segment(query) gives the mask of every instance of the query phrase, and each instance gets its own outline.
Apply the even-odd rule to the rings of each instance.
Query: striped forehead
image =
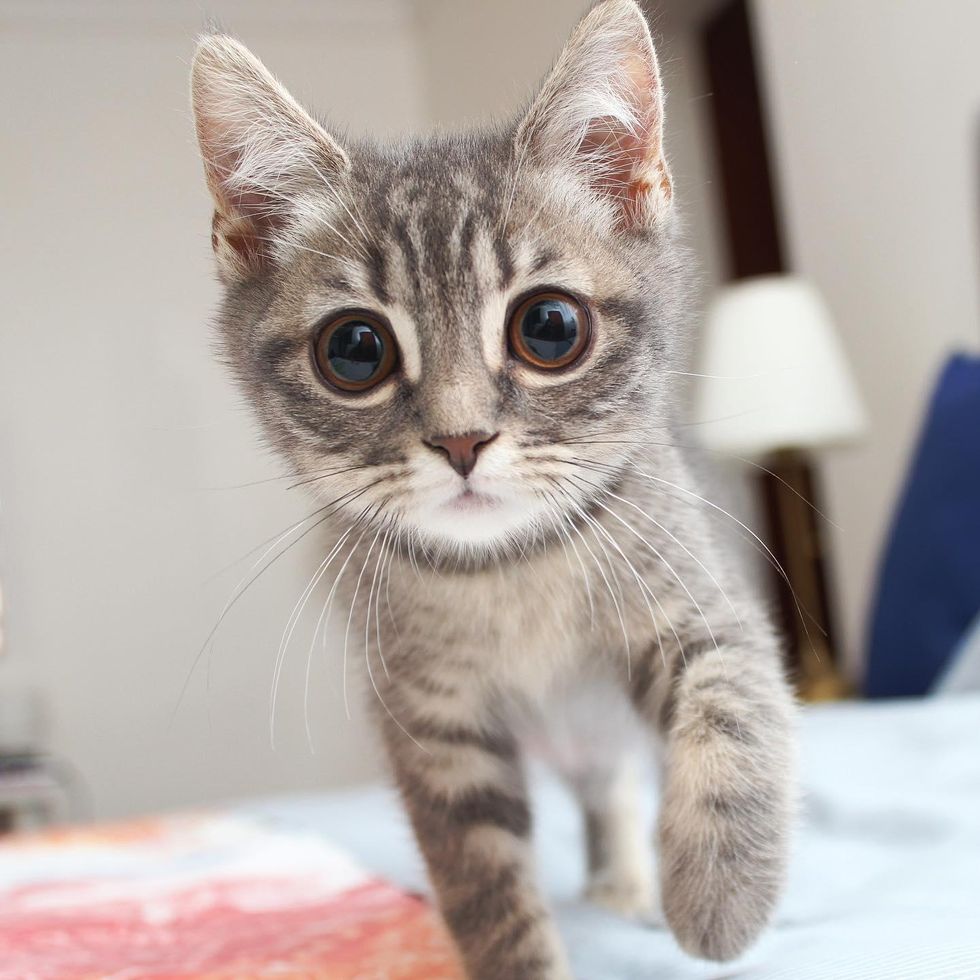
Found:
[[[378,306],[386,312],[404,354],[404,369],[409,380],[418,380],[422,360],[438,359],[442,349],[453,349],[457,357],[473,347],[462,342],[477,330],[482,338],[487,317],[500,323],[503,315],[499,309],[515,277],[515,257],[512,246],[500,232],[498,214],[487,205],[486,191],[449,181],[443,186],[400,186],[385,197],[389,203],[384,222],[378,222],[376,235],[364,259],[364,282]],[[490,349],[481,351],[488,366],[497,366],[493,342]]]
[[[457,180],[440,185],[417,184],[396,188],[387,198],[386,220],[378,229],[372,281],[381,302],[396,301],[414,312],[431,314],[436,311],[445,313],[458,306],[460,300],[479,301],[488,289],[506,289],[513,272],[513,261],[509,247],[500,231],[496,209],[488,198],[487,191]]]

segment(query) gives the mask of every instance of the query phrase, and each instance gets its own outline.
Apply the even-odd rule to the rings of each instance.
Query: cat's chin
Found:
[[[416,515],[414,521],[417,531],[426,542],[436,547],[453,551],[486,552],[496,550],[525,537],[535,522],[534,503],[466,490]]]

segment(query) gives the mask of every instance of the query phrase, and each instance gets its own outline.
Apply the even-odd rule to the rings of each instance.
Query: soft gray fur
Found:
[[[710,524],[725,517],[699,495],[673,435],[673,380],[684,333],[686,257],[675,241],[670,181],[661,146],[664,101],[646,21],[632,0],[602,0],[582,22],[536,100],[516,124],[489,131],[381,145],[335,139],[310,117],[239,43],[218,34],[201,40],[193,71],[193,100],[208,181],[215,200],[214,245],[226,291],[219,322],[226,355],[272,442],[324,505],[309,522],[328,534],[320,570],[350,622],[351,661],[367,664],[370,699],[446,921],[472,978],[559,978],[570,974],[532,871],[522,757],[529,742],[547,751],[581,801],[587,830],[590,897],[628,915],[648,916],[654,906],[653,862],[635,807],[633,773],[637,735],[660,746],[663,774],[659,827],[659,888],[668,925],[686,951],[715,960],[736,956],[754,940],[772,912],[783,879],[793,799],[793,709],[770,624],[714,549]],[[400,350],[400,368],[374,390],[350,395],[319,379],[310,353],[316,326],[347,307],[375,311],[389,321]],[[592,314],[593,343],[579,361],[562,371],[541,371],[510,355],[505,332],[509,307],[539,287],[561,288],[583,299]],[[476,431],[499,434],[464,479],[427,440]]]

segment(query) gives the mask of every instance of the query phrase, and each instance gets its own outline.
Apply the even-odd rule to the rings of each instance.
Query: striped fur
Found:
[[[687,258],[677,242],[661,139],[664,105],[650,34],[633,0],[602,0],[582,22],[537,99],[517,122],[492,130],[384,145],[336,139],[308,115],[240,44],[222,35],[203,38],[193,68],[193,102],[208,181],[215,199],[214,245],[226,292],[218,323],[226,358],[252,403],[267,437],[323,506],[307,527],[325,535],[324,576],[347,619],[380,731],[444,915],[472,978],[555,980],[570,973],[533,873],[529,849],[532,820],[522,771],[528,751],[541,751],[553,761],[581,803],[588,842],[589,896],[622,913],[649,918],[660,891],[667,922],[680,943],[695,955],[725,960],[747,948],[769,918],[782,882],[793,801],[793,709],[769,623],[714,543],[718,510],[698,495],[674,429],[672,371],[683,351]],[[328,387],[311,368],[311,337],[325,316],[349,308],[375,310],[387,320],[399,347],[400,368],[378,387],[354,396]],[[593,341],[582,359],[560,372],[541,372],[511,357],[506,342],[507,313],[529,292],[548,287],[579,295],[592,311]],[[634,791],[639,744],[658,745],[664,774],[659,833],[660,889]],[[474,431],[499,433],[467,481],[481,502],[461,510],[462,479],[423,440]]]

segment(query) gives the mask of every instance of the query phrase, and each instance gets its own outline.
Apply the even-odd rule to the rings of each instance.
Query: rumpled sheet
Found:
[[[807,709],[801,722],[803,800],[788,885],[773,926],[741,960],[723,965],[701,963],[681,953],[667,931],[631,924],[589,906],[577,898],[584,878],[579,816],[562,790],[549,778],[536,774],[536,845],[541,874],[569,948],[575,975],[582,980],[669,980],[744,978],[775,980],[973,980],[980,978],[980,697],[973,695],[911,702],[841,704]],[[274,801],[247,808],[280,827],[312,829],[349,849],[368,868],[406,888],[425,890],[425,875],[400,808],[391,791],[376,789],[323,797]]]

